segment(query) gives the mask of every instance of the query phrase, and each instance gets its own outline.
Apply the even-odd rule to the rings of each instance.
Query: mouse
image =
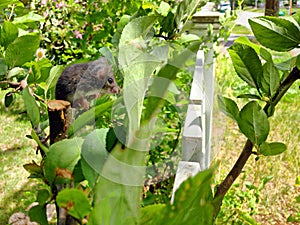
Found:
[[[58,79],[56,86],[55,94],[56,100],[65,100],[70,102],[73,108],[82,108],[86,110],[90,108],[90,104],[91,100],[99,97],[104,94],[116,94],[120,92],[120,88],[117,83],[112,69],[112,65],[110,65],[105,57],[102,57],[97,60],[85,63],[75,64],[69,66],[64,69],[62,73]]]

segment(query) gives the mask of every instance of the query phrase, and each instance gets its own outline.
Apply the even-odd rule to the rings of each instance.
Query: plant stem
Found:
[[[216,218],[220,209],[224,197],[236,179],[240,174],[250,156],[251,156],[253,147],[253,143],[248,139],[245,144],[243,149],[239,157],[231,170],[225,179],[217,187],[213,202],[214,206],[214,218]],[[264,108],[265,113],[269,116],[272,115],[268,113],[268,109],[272,106],[275,107],[284,95],[295,81],[300,78],[300,70],[295,66],[287,78],[283,81],[275,94],[272,99],[271,103],[267,103]]]

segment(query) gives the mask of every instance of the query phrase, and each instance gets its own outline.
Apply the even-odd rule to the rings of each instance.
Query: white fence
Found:
[[[183,150],[182,161],[179,162],[176,174],[171,202],[173,202],[175,192],[183,181],[185,181],[188,177],[196,175],[200,171],[209,167],[211,154],[210,155],[211,147],[212,119],[214,84],[214,67],[213,48],[206,54],[200,49],[197,54],[195,69],[191,89],[189,102],[183,133]]]

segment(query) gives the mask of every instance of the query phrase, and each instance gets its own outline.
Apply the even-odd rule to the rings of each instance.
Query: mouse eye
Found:
[[[113,79],[112,78],[108,78],[108,83],[112,84],[113,83]]]

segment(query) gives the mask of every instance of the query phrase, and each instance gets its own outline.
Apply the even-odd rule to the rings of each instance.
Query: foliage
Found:
[[[249,41],[247,38],[241,37],[236,40],[234,45],[228,49],[237,75],[252,88],[256,88],[256,94],[248,93],[239,94],[238,98],[255,99],[249,102],[240,110],[235,102],[231,99],[219,97],[219,106],[225,113],[237,122],[241,131],[258,149],[258,154],[267,155],[274,155],[284,151],[287,147],[281,143],[267,143],[266,141],[269,131],[269,123],[267,118],[273,115],[276,102],[283,81],[287,73],[297,66],[297,57],[290,59],[291,63],[284,71],[280,71],[280,65],[275,62],[272,57],[272,53],[266,49]],[[250,24],[255,36],[260,43],[274,50],[287,51],[300,45],[300,38],[296,39],[299,33],[299,29],[293,23],[299,23],[298,14],[295,16],[290,18],[289,20],[280,18],[266,17],[255,18],[250,20]],[[269,104],[267,111],[260,106],[257,100]],[[291,28],[287,34],[286,26],[291,26]],[[270,38],[277,40],[271,43]]]
[[[250,24],[253,32],[256,38],[263,46],[258,45],[251,42],[245,37],[238,38],[233,45],[228,49],[236,74],[253,90],[249,93],[242,93],[236,97],[244,99],[244,105],[240,111],[237,103],[233,100],[229,98],[219,96],[218,101],[221,111],[237,122],[239,129],[248,139],[236,163],[226,178],[217,188],[215,199],[215,215],[217,214],[224,198],[230,187],[241,172],[249,157],[255,153],[257,161],[262,156],[272,156],[284,152],[287,148],[285,144],[277,142],[268,143],[267,140],[270,130],[269,119],[274,113],[277,104],[289,89],[294,82],[300,79],[299,62],[299,55],[293,56],[284,62],[274,58],[272,52],[262,46],[278,51],[288,51],[299,46],[300,42],[299,35],[299,14],[296,14],[292,17],[286,18],[262,17],[251,19]],[[287,32],[286,27],[292,28]],[[254,146],[257,151],[252,151]],[[272,43],[268,40],[273,39]],[[260,106],[264,103],[264,107]]]
[[[113,36],[117,27],[118,19],[125,15],[131,15],[139,10],[142,1],[124,1],[120,2],[116,1],[86,1],[76,0],[58,1],[37,0],[33,1],[38,14],[43,15],[44,21],[39,27],[43,35],[43,42],[42,47],[47,49],[49,55],[58,63],[65,63],[77,59],[85,58],[84,59],[98,58],[100,55],[99,49],[111,42]]]
[[[2,14],[5,19],[1,27],[0,39],[1,49],[1,88],[9,90],[5,98],[6,107],[12,104],[14,93],[22,94],[26,110],[33,129],[30,136],[38,145],[44,158],[39,164],[35,162],[24,165],[32,177],[40,178],[51,188],[39,192],[37,198],[39,204],[31,209],[29,213],[33,219],[42,224],[47,224],[45,216],[46,205],[53,201],[60,207],[66,209],[67,213],[82,224],[89,217],[88,224],[159,224],[166,223],[213,224],[215,209],[211,187],[212,169],[202,172],[185,182],[176,193],[174,203],[144,207],[141,211],[141,194],[147,169],[144,163],[149,156],[153,163],[159,158],[169,171],[175,170],[172,158],[157,157],[158,150],[148,155],[151,145],[158,145],[151,140],[160,130],[176,139],[167,153],[172,153],[176,147],[180,130],[181,108],[175,104],[181,97],[175,82],[184,73],[182,69],[209,40],[193,35],[183,34],[188,25],[188,21],[199,5],[205,4],[202,0],[185,1],[172,5],[161,1],[158,5],[141,4],[137,0],[132,8],[132,1],[119,2],[71,1],[50,2],[42,1],[42,7],[37,9],[45,12],[44,17],[25,9],[24,5],[17,1],[12,6],[9,2],[0,5]],[[274,155],[286,150],[285,144],[276,142],[268,143],[269,124],[268,117],[274,113],[275,106],[289,86],[282,87],[288,74],[300,62],[296,58],[291,60],[291,65],[282,72],[269,51],[244,39],[240,38],[230,49],[234,67],[239,77],[258,92],[254,95],[248,93],[238,96],[254,99],[243,106],[241,110],[233,100],[219,98],[221,109],[238,123],[240,129],[257,149],[256,155]],[[53,97],[56,82],[63,67],[51,65],[53,61],[60,63],[79,58],[91,59],[101,54],[111,58],[124,78],[123,83],[123,96],[114,101],[106,95],[95,101],[95,107],[78,116],[69,129],[69,139],[58,142],[49,147],[47,141],[48,118],[46,112],[47,104]],[[265,17],[253,20],[251,24],[254,33],[260,42],[275,50],[286,51],[299,45],[298,35],[294,35],[299,27],[299,18],[296,14],[293,19],[287,20]],[[283,44],[267,45],[264,33],[273,38],[279,37]],[[110,129],[104,128],[107,124],[101,115],[107,115],[114,123]],[[47,49],[52,61],[46,58],[44,50],[38,49],[40,45]],[[173,112],[166,118],[160,110]],[[166,119],[167,126],[162,128],[160,119]],[[267,103],[268,107],[262,108],[257,100]],[[114,19],[117,11],[120,19],[118,24]],[[284,31],[284,26],[290,26],[292,31]],[[95,130],[90,124],[97,121]],[[113,50],[102,48],[105,44]],[[228,30],[224,29],[224,36],[228,35]],[[177,123],[169,123],[175,118]],[[214,41],[214,36],[208,36]]]

